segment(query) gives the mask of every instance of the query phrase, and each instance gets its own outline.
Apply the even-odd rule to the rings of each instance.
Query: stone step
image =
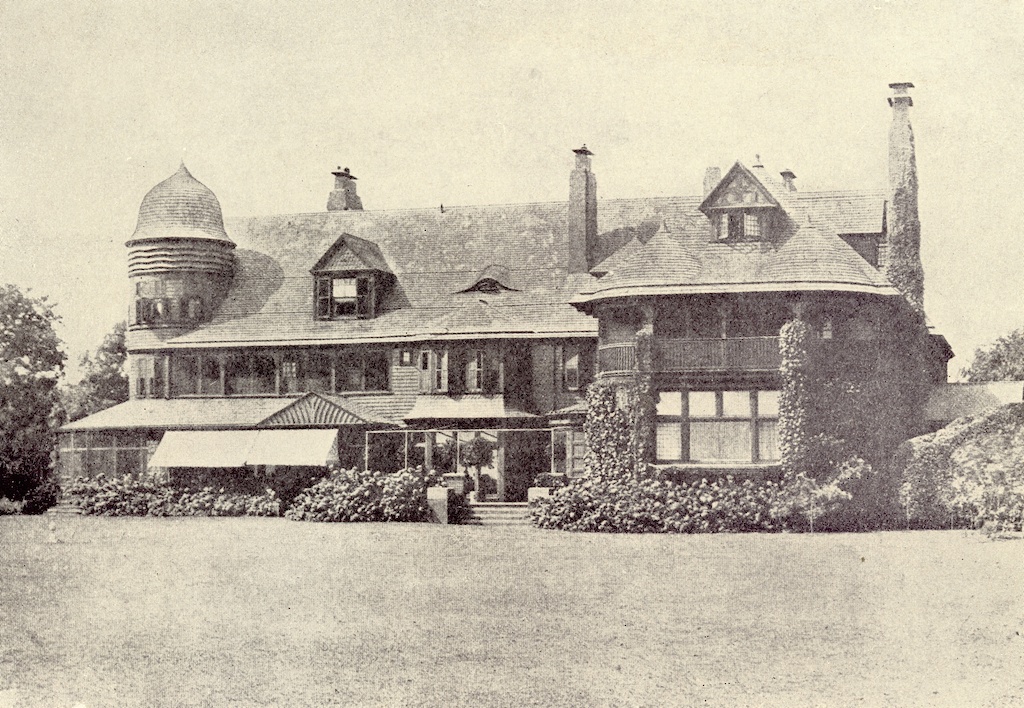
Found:
[[[55,516],[62,515],[73,515],[77,516],[82,515],[82,511],[77,507],[68,502],[59,502],[56,506],[52,507],[46,511],[46,514]]]
[[[465,523],[472,525],[497,526],[525,526],[530,525],[530,512],[527,504],[523,502],[476,502],[469,505],[471,517]]]

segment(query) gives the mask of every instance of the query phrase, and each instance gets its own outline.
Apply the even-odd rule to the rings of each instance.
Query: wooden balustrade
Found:
[[[746,338],[706,339],[656,339],[654,345],[654,370],[668,372],[679,371],[722,370],[763,371],[777,370],[781,362],[778,337],[744,337]]]
[[[598,361],[600,373],[611,373],[626,372],[634,370],[636,366],[636,349],[634,343],[605,344],[598,347]]]

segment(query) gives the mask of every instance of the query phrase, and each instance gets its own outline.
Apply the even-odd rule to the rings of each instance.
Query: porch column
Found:
[[[502,430],[497,430],[496,435],[495,470],[497,481],[497,501],[504,502],[506,498],[505,482],[506,484],[505,461],[506,433]]]

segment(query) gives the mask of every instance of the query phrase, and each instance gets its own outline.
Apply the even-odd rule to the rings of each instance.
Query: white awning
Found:
[[[279,429],[274,430],[188,431],[167,431],[149,462],[149,467],[164,467],[240,468],[246,466],[264,465],[325,466],[338,461],[337,441],[338,429]]]
[[[260,430],[246,458],[247,465],[268,465],[323,466],[338,462],[337,439],[338,429],[282,429],[280,430]]]
[[[149,462],[149,467],[195,467],[232,468],[245,466],[247,456],[259,431],[252,430],[210,431],[180,431],[172,430],[165,433],[157,449]]]

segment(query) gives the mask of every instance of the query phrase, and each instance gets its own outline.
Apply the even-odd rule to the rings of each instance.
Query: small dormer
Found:
[[[510,271],[506,267],[492,264],[487,266],[481,271],[464,287],[456,292],[461,293],[471,293],[475,292],[489,294],[499,294],[506,292],[519,290],[513,285]]]
[[[310,271],[313,276],[315,318],[321,320],[366,319],[376,317],[387,289],[395,278],[378,246],[374,243],[345,233],[333,244]]]
[[[782,210],[778,201],[755,173],[737,161],[733,166],[711,191],[701,204],[699,209],[711,220],[713,240],[725,242],[756,241],[770,240],[775,236],[776,226]]]

